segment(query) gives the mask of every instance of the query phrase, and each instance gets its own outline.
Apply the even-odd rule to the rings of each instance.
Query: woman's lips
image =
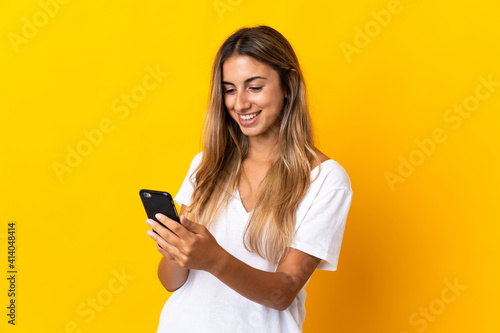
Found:
[[[254,124],[257,120],[261,112],[262,111],[258,111],[258,112],[247,114],[241,115],[243,114],[238,114],[240,122],[241,125],[245,126],[249,126]]]

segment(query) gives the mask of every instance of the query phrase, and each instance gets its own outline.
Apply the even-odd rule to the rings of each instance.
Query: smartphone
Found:
[[[165,227],[167,227],[159,221],[155,216],[158,212],[179,223],[180,221],[174,202],[171,195],[167,192],[150,190],[142,189],[139,193],[144,207],[146,211],[148,218],[152,219],[158,222]],[[153,230],[155,233],[157,232]]]

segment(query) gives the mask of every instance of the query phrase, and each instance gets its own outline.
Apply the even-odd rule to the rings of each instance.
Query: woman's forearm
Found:
[[[171,261],[166,258],[163,255],[158,266],[158,277],[160,281],[167,291],[172,292],[180,288],[186,281],[189,273],[189,269],[181,268],[175,261]]]
[[[280,311],[287,309],[309,277],[311,273],[298,277],[294,277],[288,273],[284,272],[269,272],[256,269],[234,257],[224,250],[219,261],[209,272],[215,276],[222,282],[243,296],[253,301]]]

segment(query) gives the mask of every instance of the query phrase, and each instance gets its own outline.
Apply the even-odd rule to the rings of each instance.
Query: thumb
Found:
[[[198,233],[199,229],[198,230],[199,225],[196,223],[188,219],[183,215],[181,215],[180,218],[181,223],[184,227],[190,231],[195,232],[193,233]]]

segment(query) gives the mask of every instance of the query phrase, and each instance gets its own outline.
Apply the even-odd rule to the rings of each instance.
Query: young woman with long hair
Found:
[[[175,291],[167,301],[161,313],[158,332],[301,332],[305,314],[305,286],[315,269],[336,270],[346,220],[352,197],[352,190],[348,175],[339,163],[329,158],[314,147],[304,79],[298,60],[289,42],[276,30],[266,25],[249,28],[242,28],[232,34],[219,49],[212,69],[211,96],[205,118],[203,134],[203,151],[195,156],[184,181],[175,199],[181,206],[181,224],[159,214],[158,218],[168,229],[150,219],[146,221],[158,234],[148,231],[162,257],[158,267],[158,277],[167,291]]]

